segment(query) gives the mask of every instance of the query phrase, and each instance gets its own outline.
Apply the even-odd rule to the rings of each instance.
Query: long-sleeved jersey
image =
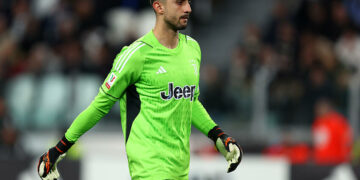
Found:
[[[116,101],[120,101],[121,122],[125,139],[131,179],[188,179],[190,153],[189,140],[192,124],[205,134],[216,125],[198,100],[199,90],[199,70],[201,58],[201,52],[198,43],[190,37],[179,33],[179,39],[177,47],[173,49],[166,48],[158,42],[152,31],[130,45],[123,48],[114,61],[111,71],[100,88],[99,92],[90,106],[77,117],[64,136],[70,141],[75,141],[84,133],[98,122],[110,109]]]

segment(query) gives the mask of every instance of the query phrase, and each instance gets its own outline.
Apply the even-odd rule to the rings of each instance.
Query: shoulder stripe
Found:
[[[196,40],[189,36],[186,36],[187,40],[189,40],[197,42]]]
[[[130,49],[131,49],[132,46],[131,45],[127,48],[129,49],[127,49],[122,53],[119,55],[120,54],[117,55],[115,60],[116,62],[115,67],[114,65],[114,69],[116,69],[120,61],[120,58],[121,60],[124,55],[125,53],[126,55],[126,52]]]
[[[118,70],[123,61],[124,58],[135,48],[141,43],[139,42],[135,42],[134,44],[130,45],[128,49],[127,49],[117,58],[118,60],[115,66],[115,70]]]
[[[135,48],[137,49],[134,49],[131,53],[126,59],[121,67],[121,69],[119,70],[119,74],[125,66],[127,62],[131,57],[137,50],[147,44],[141,43],[140,45]]]
[[[123,65],[124,60],[128,54],[132,52],[135,48],[141,44],[141,42],[136,42],[131,45],[130,46],[127,50],[125,50],[119,58],[119,59],[115,67],[115,70],[119,70],[119,69],[121,65],[122,63]]]

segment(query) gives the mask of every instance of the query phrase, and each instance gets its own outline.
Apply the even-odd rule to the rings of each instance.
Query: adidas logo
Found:
[[[168,72],[161,66],[160,67],[156,74],[160,74]]]

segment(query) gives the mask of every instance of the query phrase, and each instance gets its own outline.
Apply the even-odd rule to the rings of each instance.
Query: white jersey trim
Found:
[[[117,58],[118,60],[115,66],[114,65],[115,69],[115,70],[119,70],[120,66],[122,65],[120,64],[123,64],[125,57],[127,57],[129,53],[131,53],[133,49],[134,49],[140,45],[142,43],[140,42],[136,42],[132,45],[121,54],[120,57]]]
[[[189,40],[197,42],[196,40],[189,36],[186,36],[187,40]]]
[[[129,50],[129,54],[130,53],[126,58],[126,61],[124,58],[124,62],[121,66],[121,69],[120,66],[118,67],[120,68],[119,73],[122,71],[128,61],[135,52],[139,49],[145,45],[147,44],[141,42],[140,44],[135,47],[137,48],[134,48],[131,52],[131,54]]]

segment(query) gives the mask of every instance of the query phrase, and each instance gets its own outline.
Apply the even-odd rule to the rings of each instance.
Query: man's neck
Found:
[[[164,46],[170,49],[173,49],[177,47],[179,41],[178,36],[178,31],[175,31],[164,24],[161,24],[157,23],[154,28],[153,31],[154,34],[158,41]]]

